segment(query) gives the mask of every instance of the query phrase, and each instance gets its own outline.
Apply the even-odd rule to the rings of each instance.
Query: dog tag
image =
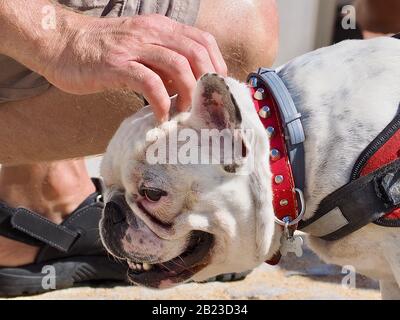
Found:
[[[302,245],[303,247],[303,238],[300,236],[296,235],[292,236],[288,236],[288,235],[284,233],[281,238],[281,243],[280,252],[282,256],[287,256],[288,253],[295,253],[296,257],[301,257],[303,254]]]

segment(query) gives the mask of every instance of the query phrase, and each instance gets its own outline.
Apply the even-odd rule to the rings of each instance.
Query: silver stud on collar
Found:
[[[283,199],[281,200],[280,201],[280,206],[287,206],[288,204],[288,200],[287,199]]]
[[[266,128],[266,131],[269,138],[272,138],[275,134],[275,128],[271,126],[270,126]]]
[[[267,106],[262,107],[259,111],[259,115],[260,117],[265,119],[270,117],[271,113],[271,111],[269,107]]]
[[[283,183],[284,179],[285,178],[281,175],[276,175],[278,176],[275,176],[274,180],[276,184],[280,184]]]
[[[275,149],[272,149],[270,153],[271,159],[271,160],[275,161],[279,160],[281,156],[279,150]]]
[[[253,88],[257,88],[258,84],[258,80],[257,77],[251,77],[248,82],[249,86]]]
[[[260,101],[265,99],[265,90],[262,88],[258,88],[256,92],[254,93],[254,97],[255,99]]]

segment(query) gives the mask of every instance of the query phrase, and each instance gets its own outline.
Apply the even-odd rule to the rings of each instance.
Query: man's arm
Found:
[[[36,0],[32,1],[16,0],[11,1],[7,0],[2,0],[0,3],[0,24],[2,31],[0,34],[0,53],[11,57],[23,64],[27,66],[32,70],[42,74],[43,72],[44,61],[51,61],[52,57],[55,53],[60,52],[67,46],[70,34],[73,32],[72,26],[80,21],[74,12],[69,12],[66,16],[66,10],[57,5],[53,1],[47,0]]]
[[[104,19],[85,16],[66,9],[48,0],[0,0],[0,52],[13,58],[42,75],[55,86],[66,92],[76,94],[88,94],[100,92],[109,89],[127,88],[144,95],[152,106],[158,119],[163,122],[167,117],[170,104],[169,95],[178,93],[177,109],[184,110],[189,106],[196,81],[203,73],[212,72],[227,74],[226,66],[215,40],[210,34],[189,26],[183,25],[163,16],[155,15]]]

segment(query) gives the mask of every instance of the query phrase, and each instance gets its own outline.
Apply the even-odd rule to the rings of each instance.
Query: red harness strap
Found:
[[[290,222],[297,218],[298,206],[293,175],[285,140],[285,136],[280,114],[277,104],[269,90],[263,86],[251,89],[254,105],[262,123],[265,128],[270,138],[270,166],[273,177],[272,181],[273,199],[273,205],[275,216],[280,220]],[[279,262],[281,255],[278,252],[271,260],[265,262],[274,265]],[[294,230],[297,227],[293,226]]]
[[[360,173],[360,176],[364,176],[392,162],[400,157],[400,131],[397,131],[370,157],[363,167]],[[400,208],[399,208],[386,215],[385,218],[395,220],[400,219]]]

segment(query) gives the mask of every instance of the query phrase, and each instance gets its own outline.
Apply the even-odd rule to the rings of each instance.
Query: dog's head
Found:
[[[107,188],[105,196],[106,205],[101,223],[101,234],[103,242],[111,254],[120,259],[126,259],[131,267],[129,277],[134,283],[157,288],[169,287],[191,279],[198,281],[223,273],[245,271],[253,268],[272,256],[277,249],[272,204],[271,175],[269,168],[269,142],[257,115],[247,86],[229,78],[225,79],[213,74],[208,74],[199,79],[191,112],[177,115],[170,121],[156,128],[153,116],[148,107],[124,121],[109,145],[102,164],[101,172]]]

